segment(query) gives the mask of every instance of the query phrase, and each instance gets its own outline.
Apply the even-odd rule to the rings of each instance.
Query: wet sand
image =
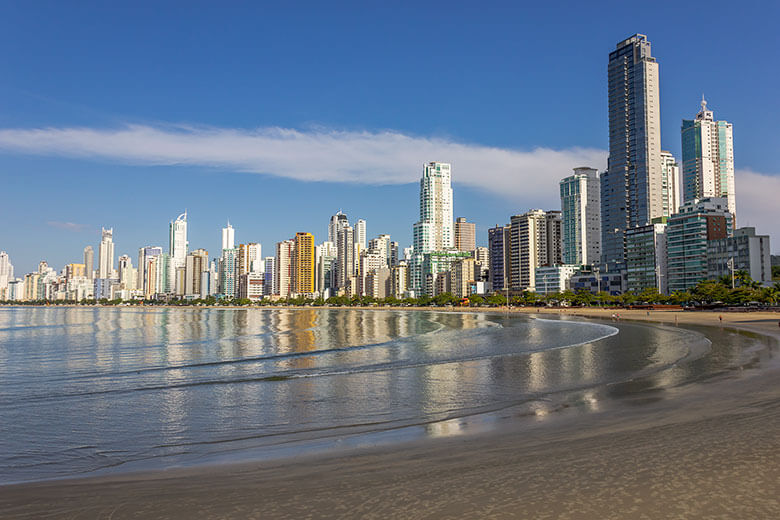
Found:
[[[0,518],[442,518],[465,517],[519,518],[780,518],[780,368],[773,362],[759,369],[750,369],[673,391],[663,397],[641,394],[625,399],[619,410],[585,413],[567,411],[539,418],[531,425],[510,420],[494,433],[439,439],[268,462],[257,462],[0,487]],[[779,336],[778,313],[723,314],[724,326]],[[718,313],[651,312],[650,319],[668,323],[693,323],[719,326]],[[646,311],[546,309],[541,313],[604,315],[620,312],[621,319],[648,319]]]

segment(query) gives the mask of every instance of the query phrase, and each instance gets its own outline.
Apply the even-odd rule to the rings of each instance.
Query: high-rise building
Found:
[[[727,198],[703,198],[687,202],[681,206],[680,211],[669,218],[667,227],[668,283],[668,290],[672,292],[679,291],[686,291],[708,277],[708,260],[707,256],[709,241],[728,238],[732,232],[732,214],[729,212]]]
[[[123,255],[118,258],[118,267],[119,283],[120,289],[127,290],[135,290],[137,281],[137,269],[133,268],[132,261],[129,255]]]
[[[708,278],[715,279],[725,275],[730,275],[736,271],[746,271],[753,280],[764,285],[770,285],[772,281],[772,273],[770,239],[769,235],[757,235],[754,227],[745,227],[734,230],[733,236],[709,241],[707,250],[708,268]]]
[[[420,182],[420,219],[413,227],[414,243],[414,255],[420,255],[433,251],[442,251],[452,249],[454,245],[453,226],[453,193],[451,185],[451,168],[449,163],[431,162],[423,166],[423,175]]]
[[[84,248],[83,254],[86,276],[89,280],[94,278],[94,252],[93,247],[89,245]]]
[[[364,250],[366,250],[367,244],[367,240],[366,221],[363,219],[358,219],[354,227],[354,237],[355,243],[359,245],[360,249],[359,248],[358,254]]]
[[[537,281],[535,277],[536,267],[550,266],[562,263],[561,230],[561,213],[557,211],[544,211],[536,209],[521,215],[511,216],[511,241],[509,281],[511,290],[535,290]]]
[[[219,262],[219,292],[222,297],[229,298],[234,298],[237,293],[236,259],[238,250],[234,248],[225,248],[222,252]]]
[[[161,291],[163,277],[160,271],[160,267],[166,263],[163,260],[163,251],[161,247],[148,246],[139,249],[139,254],[137,272],[137,280],[136,289],[142,291],[145,298],[149,299]]]
[[[681,183],[679,166],[673,155],[667,151],[661,151],[662,171],[662,185],[663,217],[668,217],[677,212],[682,202]]]
[[[208,251],[204,249],[198,249],[188,254],[186,258],[185,273],[185,287],[184,292],[186,296],[197,297],[201,297],[201,294],[208,292],[203,290],[202,286],[203,278],[203,273],[209,271],[209,264]]]
[[[728,208],[734,219],[736,214],[735,203],[734,159],[733,150],[733,131],[732,124],[725,121],[714,121],[713,111],[707,110],[707,102],[702,98],[701,108],[694,120],[683,120],[681,130],[683,175],[683,203],[697,198],[722,197],[727,199]]]
[[[187,211],[177,217],[175,221],[171,221],[169,227],[169,251],[168,282],[169,286],[165,292],[176,294],[180,296],[184,294],[184,278],[178,275],[179,271],[185,269],[188,250],[187,231]],[[176,282],[181,277],[181,283]]]
[[[275,274],[276,280],[275,284],[278,295],[284,298],[289,297],[292,292],[293,270],[293,259],[295,252],[295,240],[286,240],[278,243],[277,242],[275,268]]]
[[[476,228],[474,223],[467,222],[464,217],[458,217],[454,224],[454,248],[460,251],[474,251],[476,248]]]
[[[234,229],[228,221],[227,227],[222,229],[222,250],[229,249],[234,249],[235,241],[235,234]]]
[[[646,289],[654,289],[663,294],[668,294],[667,241],[666,231],[667,225],[667,217],[658,217],[650,224],[625,230],[625,242],[626,286],[628,291],[639,293]]]
[[[335,244],[327,241],[315,248],[316,276],[315,291],[323,295],[323,297],[329,297],[332,291],[336,289],[336,264],[338,256],[337,248]]]
[[[315,291],[315,276],[316,272],[315,263],[315,253],[314,238],[311,233],[303,232],[297,232],[294,241],[294,247],[292,273],[292,293],[303,295],[313,294]]]
[[[0,301],[5,300],[10,300],[7,293],[9,283],[14,280],[14,268],[10,261],[9,255],[4,251],[0,251]]]
[[[332,216],[329,222],[328,229],[328,241],[333,243],[337,243],[339,231],[345,227],[350,225],[347,216],[339,210],[336,215]]]
[[[276,285],[277,281],[276,274],[276,258],[273,256],[269,256],[264,258],[264,292],[266,296],[276,295],[279,294],[278,286]]]
[[[562,210],[562,233],[563,263],[568,264],[592,265],[600,262],[601,228],[600,183],[598,170],[587,167],[574,168],[574,174],[561,180],[559,184]]]
[[[337,269],[337,286],[340,290],[346,288],[350,281],[355,275],[354,236],[354,231],[352,227],[347,225],[339,230],[337,245],[338,258]]]
[[[261,254],[262,250],[260,243],[249,243],[247,244],[239,244],[238,251],[238,258],[237,275],[240,276],[251,272],[258,273],[264,272],[264,262]]]
[[[662,168],[660,142],[660,129],[658,63],[651,53],[651,45],[645,35],[637,34],[617,44],[616,50],[610,53],[608,66],[609,130],[609,156],[607,170],[601,175],[601,186],[602,260],[610,270],[623,265],[623,237],[626,229],[647,224],[655,217],[663,216],[662,179]]]
[[[98,278],[105,279],[111,277],[113,269],[114,258],[113,229],[108,229],[102,228],[102,239],[99,248],[99,255]]]
[[[488,230],[489,268],[489,286],[492,291],[500,291],[509,288],[510,284],[509,278],[510,274],[511,250],[511,226],[497,226]]]

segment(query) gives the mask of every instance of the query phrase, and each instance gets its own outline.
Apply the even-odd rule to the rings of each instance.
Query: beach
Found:
[[[780,373],[776,359],[762,359],[758,364],[713,379],[667,391],[662,399],[651,391],[626,397],[621,408],[585,413],[564,410],[519,426],[510,414],[502,418],[502,426],[489,432],[330,452],[270,461],[257,461],[15,485],[0,487],[0,515],[4,518],[444,518],[467,517],[504,518],[775,518],[780,516]],[[524,309],[511,311],[612,320],[612,313],[620,313],[620,320],[648,320],[677,326],[710,326],[713,335],[723,326],[779,338],[778,314],[663,311],[633,311],[605,309]]]

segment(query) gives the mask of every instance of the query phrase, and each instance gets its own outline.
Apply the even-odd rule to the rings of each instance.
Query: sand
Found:
[[[620,413],[561,413],[520,428],[511,420],[496,433],[439,439],[268,462],[257,462],[0,487],[0,518],[595,518],[780,518],[780,368],[771,362],[766,366],[688,387],[662,399],[628,398]],[[780,336],[778,313],[723,313],[723,327],[733,327]],[[650,319],[668,323],[720,325],[719,314],[651,311]],[[546,309],[542,313],[597,316],[619,312],[621,319],[648,319],[646,311]]]

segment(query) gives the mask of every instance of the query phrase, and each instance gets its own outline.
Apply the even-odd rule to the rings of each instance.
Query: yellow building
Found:
[[[72,263],[65,266],[66,275],[66,279],[70,280],[77,277],[85,277],[86,275],[85,264],[77,263]]]
[[[315,290],[315,257],[314,238],[311,233],[301,232],[297,232],[294,241],[295,241],[293,259],[293,283],[292,292],[298,294],[312,294]]]

